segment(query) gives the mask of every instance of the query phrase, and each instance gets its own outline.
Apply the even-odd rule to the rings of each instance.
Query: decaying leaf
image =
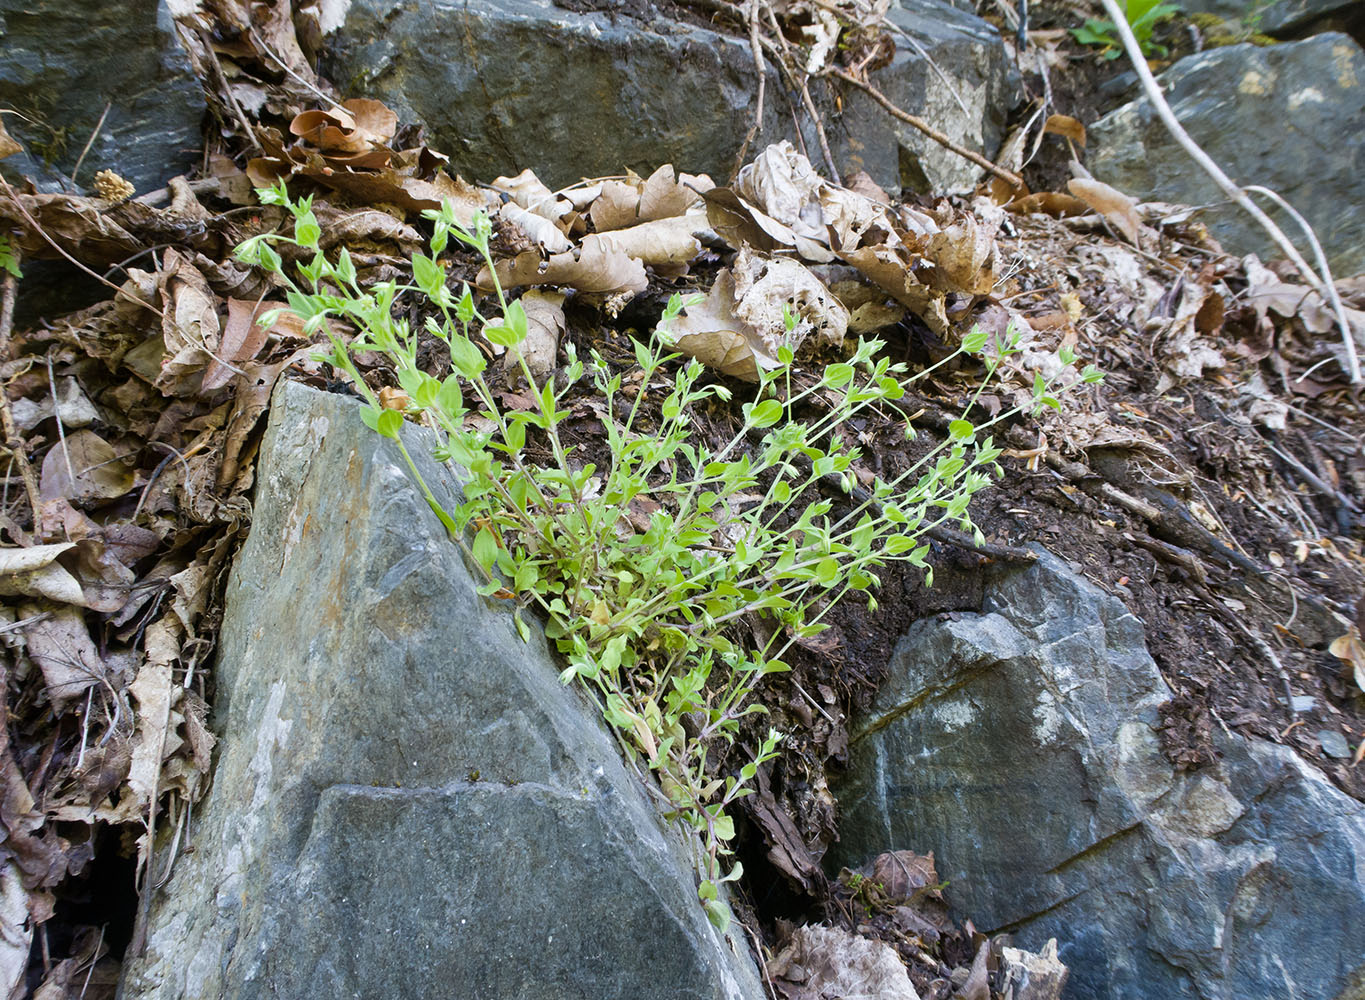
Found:
[[[1043,133],[1060,135],[1071,140],[1083,149],[1086,145],[1086,131],[1084,125],[1078,120],[1068,115],[1054,114],[1049,116],[1044,125]]]
[[[1329,647],[1329,652],[1351,668],[1355,683],[1361,691],[1365,693],[1365,644],[1356,625],[1351,625],[1347,632],[1333,641]]]
[[[1067,186],[1070,193],[1084,202],[1108,221],[1133,245],[1139,245],[1139,235],[1142,223],[1137,211],[1137,201],[1109,185],[1091,178],[1071,178]]]
[[[41,668],[48,693],[55,711],[60,712],[67,703],[81,696],[93,685],[110,683],[109,672],[93,642],[81,612],[74,607],[48,604],[25,604],[20,607],[21,617],[33,620],[22,629],[29,656]]]
[[[769,965],[768,970],[773,979],[782,983],[783,993],[792,1000],[827,1000],[834,997],[874,997],[878,1000],[920,1000],[895,949],[885,943],[854,934],[842,928],[808,924],[795,930],[790,941]]]
[[[134,481],[134,472],[124,461],[126,457],[92,430],[84,429],[65,436],[65,442],[49,450],[43,461],[40,486],[43,499],[65,498],[69,500],[90,502],[115,499],[131,491]]]
[[[533,376],[539,380],[554,369],[558,344],[566,329],[566,323],[563,308],[565,294],[547,290],[533,289],[524,293],[520,300],[525,311],[528,324],[528,336],[521,346],[521,351]],[[505,364],[510,367],[512,363],[510,352]]]
[[[0,594],[11,596],[17,595],[46,598],[56,603],[80,605],[84,599],[79,582],[56,559],[61,554],[73,548],[75,543],[61,543],[23,548],[0,548]]]
[[[0,115],[0,160],[23,151],[22,145],[12,138],[7,131],[5,127],[3,117]]]
[[[724,374],[756,382],[759,370],[776,366],[778,348],[785,344],[795,351],[812,332],[830,344],[841,344],[848,328],[848,311],[809,270],[795,260],[765,256],[744,249],[738,254],[732,268],[720,272],[704,303],[688,308],[672,327],[676,348]],[[786,323],[789,316],[796,322],[789,332]]]

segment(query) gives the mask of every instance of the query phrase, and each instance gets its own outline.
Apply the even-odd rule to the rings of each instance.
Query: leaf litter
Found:
[[[1176,696],[1163,710],[1163,744],[1177,767],[1209,764],[1211,722],[1294,746],[1349,793],[1365,798],[1360,758],[1326,760],[1313,734],[1331,727],[1365,747],[1365,656],[1360,652],[1365,470],[1359,402],[1340,375],[1328,306],[1272,265],[1227,256],[1178,206],[1143,205],[1085,176],[1040,193],[987,182],[973,199],[897,202],[863,175],[832,183],[788,142],[761,149],[728,186],[666,166],[551,191],[530,170],[480,186],[448,173],[445,157],[376,100],[339,100],[313,71],[315,7],[214,5],[183,16],[179,24],[220,125],[200,178],[173,182],[157,201],[132,200],[113,174],[90,196],[4,189],[0,217],[20,261],[59,260],[112,277],[109,298],[79,312],[0,332],[8,474],[0,516],[0,638],[8,724],[0,735],[0,814],[6,837],[0,861],[0,973],[43,996],[112,995],[119,959],[97,926],[72,927],[65,954],[37,958],[60,899],[89,874],[99,849],[133,856],[143,897],[172,870],[185,823],[211,782],[213,658],[226,572],[249,523],[254,459],[273,387],[284,376],[339,389],[279,290],[230,259],[238,241],[286,224],[278,209],[256,205],[249,189],[281,178],[314,195],[325,247],[350,253],[362,282],[407,277],[407,260],[424,239],[419,213],[451,198],[462,217],[494,212],[498,276],[526,308],[532,372],[554,371],[568,342],[599,348],[651,411],[667,388],[630,382],[630,336],[644,334],[673,290],[693,298],[676,328],[677,345],[742,390],[785,344],[813,363],[838,355],[848,334],[877,334],[899,360],[936,361],[976,325],[998,337],[1012,325],[1026,333],[1024,360],[975,405],[990,414],[1030,392],[1032,365],[1062,345],[1108,371],[1108,383],[1008,432],[1007,475],[979,515],[987,546],[941,532],[932,542],[937,588],[894,572],[884,580],[879,614],[841,608],[828,632],[802,643],[789,678],[763,693],[773,723],[793,735],[745,808],[749,877],[736,902],[762,934],[776,996],[822,998],[876,978],[882,996],[994,997],[1021,975],[1066,978],[1054,950],[1031,956],[953,920],[931,856],[900,849],[830,878],[819,862],[838,830],[826,774],[846,759],[848,714],[867,704],[896,638],[916,616],[974,607],[982,564],[1019,559],[1026,541],[1047,543],[1137,612]],[[906,443],[897,421],[910,416],[925,441],[944,432],[975,384],[968,364],[858,430],[870,466],[907,464],[924,444]],[[849,6],[841,23],[810,6],[808,70],[838,59],[830,33],[849,17],[875,39],[877,12]],[[605,407],[585,395],[570,422],[585,457],[604,447]],[[1359,338],[1365,341],[1365,281],[1339,282]],[[478,261],[452,253],[448,281],[487,289]],[[395,392],[395,375],[373,360],[362,372],[375,389]],[[1079,122],[1049,119],[1045,131],[1085,146]],[[699,431],[723,436],[733,412],[704,413]],[[514,409],[524,392],[510,369],[500,398]],[[438,376],[448,360],[430,344],[423,356]]]

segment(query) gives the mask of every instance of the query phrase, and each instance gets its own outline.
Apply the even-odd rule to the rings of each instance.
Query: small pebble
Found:
[[[1299,713],[1309,712],[1313,710],[1315,706],[1315,697],[1300,695],[1292,697],[1292,708],[1294,712]]]
[[[1339,758],[1348,758],[1351,754],[1350,748],[1345,738],[1339,731],[1331,730],[1322,730],[1316,734],[1323,752],[1328,757]]]

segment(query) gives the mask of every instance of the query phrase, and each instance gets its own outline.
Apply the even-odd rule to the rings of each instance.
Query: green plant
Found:
[[[0,270],[18,278],[22,277],[18,257],[7,235],[0,234]]]
[[[586,364],[568,344],[565,370],[537,381],[519,350],[528,326],[525,311],[498,286],[489,247],[492,225],[483,214],[461,227],[449,203],[432,213],[431,253],[412,256],[412,285],[387,281],[363,288],[345,248],[331,261],[319,249],[320,230],[309,200],[292,201],[283,186],[259,192],[261,200],[285,206],[293,216],[293,235],[256,236],[237,248],[237,259],[266,268],[285,285],[289,307],[332,345],[325,359],[350,378],[367,403],[361,414],[368,426],[395,442],[431,507],[487,577],[481,593],[512,598],[522,638],[531,634],[520,611],[535,608],[566,659],[563,682],[577,680],[593,692],[624,750],[654,772],[666,814],[698,833],[704,851],[699,897],[712,921],[723,928],[729,918],[717,888],[742,873],[739,863],[723,870],[735,832],[731,806],[749,793],[759,767],[776,755],[781,736],[770,727],[749,760],[726,774],[718,760],[740,737],[742,719],[765,710],[751,698],[762,677],[788,669],[782,658],[793,642],[824,630],[822,620],[840,599],[875,587],[882,564],[904,560],[929,572],[924,532],[948,521],[974,532],[967,505],[1001,452],[981,431],[1020,412],[1017,406],[976,427],[965,417],[953,422],[948,438],[911,467],[851,498],[839,514],[817,488],[831,477],[853,494],[858,451],[845,429],[856,414],[901,398],[909,379],[869,341],[801,386],[790,348],[780,349],[778,368],[762,374],[753,399],[741,405],[741,427],[720,447],[708,447],[691,428],[695,408],[709,400],[730,400],[728,389],[705,379],[702,365],[669,354],[668,325],[687,304],[674,295],[651,343],[634,345],[639,377],[627,383],[594,350]],[[405,413],[383,407],[354,364],[356,351],[379,351],[391,361],[410,415],[437,432],[436,456],[468,470],[463,502],[454,512],[443,509],[419,475],[399,433]],[[579,461],[561,438],[567,393],[585,377],[602,396],[609,467]],[[438,260],[452,238],[476,250],[492,276],[497,312],[484,315],[467,285],[454,293]],[[450,348],[451,372],[439,379],[417,366],[417,331],[393,313],[401,295],[420,293],[429,311],[423,330]],[[502,347],[536,395],[532,411],[504,410],[495,399],[486,350]],[[984,361],[987,374],[967,410],[1017,345],[1013,337]],[[1036,378],[1030,407],[1057,406],[1056,380]],[[303,256],[296,282],[271,244],[288,244]],[[974,330],[954,356],[982,353],[990,338]],[[348,345],[330,322],[335,317],[359,331]],[[531,437],[547,464],[533,464],[526,444]],[[762,616],[774,624],[763,630],[738,627]],[[655,406],[646,396],[662,383],[662,398]],[[1097,381],[1100,374],[1088,368],[1078,380]]]
[[[1144,56],[1163,56],[1168,53],[1166,47],[1152,42],[1152,32],[1157,23],[1180,12],[1178,5],[1157,0],[1117,0]],[[1077,41],[1083,44],[1103,47],[1103,58],[1113,59],[1122,54],[1123,48],[1114,22],[1108,19],[1089,18],[1081,28],[1069,29]]]

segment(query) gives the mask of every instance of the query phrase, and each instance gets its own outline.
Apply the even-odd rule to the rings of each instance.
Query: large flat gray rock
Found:
[[[277,391],[261,453],[253,525],[229,581],[213,720],[221,741],[212,787],[169,882],[154,898],[145,957],[125,965],[124,998],[187,1000],[332,997],[593,1000],[612,997],[760,1000],[763,992],[745,945],[715,933],[698,904],[688,847],[665,827],[585,698],[562,685],[543,636],[522,644],[506,609],[478,597],[462,559],[408,478],[397,450],[362,425],[354,401],[284,382]],[[437,495],[453,503],[455,483],[426,456],[424,432],[409,427],[408,446]]]
[[[161,186],[199,161],[202,148],[201,119],[206,109],[201,90],[175,34],[165,0],[100,0],[96,3],[73,3],[68,0],[0,0],[0,106],[19,113],[5,115],[6,128],[27,150],[0,162],[0,171],[11,181],[28,175],[45,190],[61,190],[88,141],[95,136],[76,181],[88,189],[97,171],[111,168],[133,184],[140,195]]]
[[[1176,774],[1159,748],[1157,706],[1171,695],[1145,647],[1142,625],[1121,605],[1048,554],[1032,567],[989,583],[983,612],[918,621],[897,647],[889,680],[851,736],[849,773],[834,786],[842,816],[835,864],[856,865],[888,849],[932,850],[952,904],[986,933],[1009,931],[1026,948],[1039,949],[1054,936],[1071,975],[1063,997],[1078,1000],[1361,1000],[1365,989],[1365,809],[1285,747],[1218,733],[1219,764],[1191,774]]]
[[[630,168],[646,174],[667,161],[686,172],[708,172],[722,183],[730,176],[753,114],[758,78],[748,40],[663,19],[647,24],[622,14],[574,13],[542,0],[353,0],[342,26],[330,36],[324,69],[344,94],[382,99],[406,119],[427,125],[433,146],[451,155],[454,170],[484,181],[530,167],[552,188]],[[1018,87],[999,36],[986,22],[941,0],[908,0],[889,14],[902,33],[894,63],[874,73],[874,80],[898,106],[924,117],[965,146],[993,154]],[[844,113],[836,113],[826,85],[816,80],[810,87],[825,116],[838,168],[867,170],[882,185],[961,193],[973,187],[980,171],[879,110],[861,91],[847,96]],[[791,106],[775,71],[769,70],[763,129],[748,155],[782,138],[794,138]],[[804,137],[812,163],[821,159],[813,130]]]
[[[1177,117],[1190,134],[1235,182],[1265,186],[1278,192],[1313,225],[1337,278],[1365,271],[1365,57],[1359,45],[1344,34],[1328,32],[1303,41],[1265,47],[1231,45],[1184,58],[1158,78]],[[1226,197],[1169,135],[1144,97],[1116,109],[1091,127],[1091,169],[1095,176],[1140,199],[1210,205],[1203,219],[1229,252],[1279,257],[1279,251],[1254,221]],[[1311,262],[1312,255],[1297,226],[1276,209],[1260,202]]]

